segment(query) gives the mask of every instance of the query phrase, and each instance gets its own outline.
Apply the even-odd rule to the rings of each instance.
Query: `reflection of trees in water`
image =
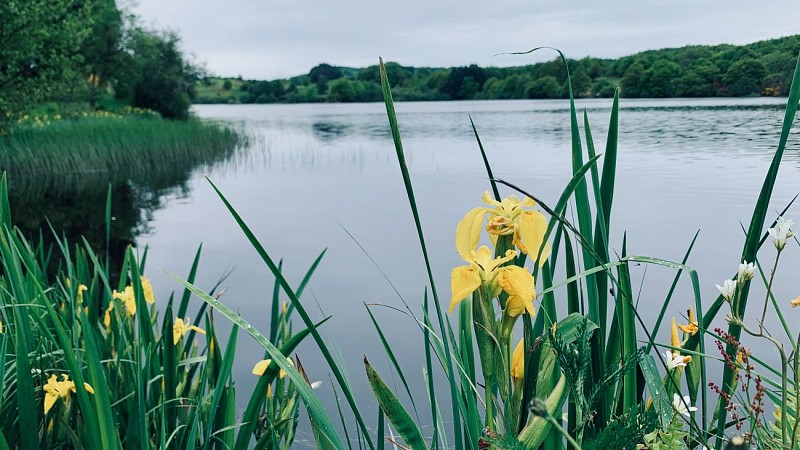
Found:
[[[312,124],[312,130],[315,136],[322,141],[331,141],[345,136],[351,132],[349,124],[339,123],[323,121],[319,121]]]
[[[130,245],[135,245],[137,236],[148,231],[154,212],[164,206],[163,198],[168,195],[186,196],[191,192],[187,182],[195,171],[231,157],[235,153],[234,149],[220,151],[217,157],[204,159],[196,158],[152,168],[145,173],[130,176],[101,173],[85,173],[71,177],[58,176],[24,177],[9,174],[9,198],[14,224],[34,243],[38,243],[41,236],[46,248],[57,243],[50,227],[71,245],[82,245],[83,237],[102,260],[105,256],[106,244],[106,207],[109,184],[111,188],[111,210],[110,235],[108,246],[111,276],[118,275],[125,250]],[[51,268],[56,268],[59,262],[51,258]]]
[[[38,242],[40,235],[46,247],[56,243],[50,225],[58,233],[60,238],[73,245],[81,244],[84,237],[99,256],[104,256],[106,245],[106,225],[105,208],[107,190],[85,191],[72,195],[62,192],[46,191],[35,197],[25,197],[16,193],[11,185],[10,198],[13,222],[33,242]],[[117,273],[126,247],[133,244],[136,235],[141,227],[141,215],[136,205],[134,188],[126,184],[112,185],[112,218],[108,246],[111,274]],[[57,266],[58,262],[51,259],[51,268]],[[53,256],[61,253],[54,250]]]

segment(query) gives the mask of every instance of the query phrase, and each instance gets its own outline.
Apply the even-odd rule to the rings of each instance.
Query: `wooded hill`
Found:
[[[568,61],[575,97],[611,97],[618,86],[622,96],[635,98],[777,96],[787,96],[800,45],[800,34],[743,45],[692,46],[646,51],[616,59],[586,58]],[[548,62],[515,67],[480,67],[476,65],[447,68],[410,67],[391,62],[386,65],[395,100],[405,101],[494,99],[542,99],[563,98],[567,96],[565,67],[558,58]],[[198,81],[196,103],[290,103],[313,102],[359,102],[382,101],[378,67],[353,68],[319,64],[307,74],[286,79],[266,81],[208,77]]]

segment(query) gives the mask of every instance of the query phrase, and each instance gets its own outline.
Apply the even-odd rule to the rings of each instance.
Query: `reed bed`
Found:
[[[440,295],[431,265],[386,72],[381,63],[382,87],[397,159],[429,278],[420,281],[420,305],[403,313],[424,340],[419,366],[424,368],[425,398],[415,398],[406,381],[413,375],[398,364],[381,322],[372,321],[395,376],[406,389],[392,389],[365,356],[363,373],[374,393],[374,400],[356,399],[345,369],[318,330],[324,323],[313,323],[302,300],[302,292],[323,258],[321,253],[298,286],[289,284],[281,267],[220,190],[216,192],[275,279],[269,326],[253,324],[226,305],[215,288],[204,290],[194,278],[200,253],[187,277],[168,273],[183,289],[180,298],[152,299],[144,272],[146,256],[127,251],[116,287],[96,252],[83,243],[60,242],[57,249],[67,261],[56,276],[46,274],[48,251],[23,239],[14,229],[4,181],[0,186],[0,320],[0,368],[3,386],[0,410],[0,448],[289,448],[293,443],[302,402],[318,449],[408,448],[413,449],[662,449],[741,448],[800,449],[798,329],[783,311],[800,304],[770,297],[784,251],[798,251],[790,220],[767,210],[800,98],[800,66],[796,69],[778,144],[743,239],[741,260],[730,262],[731,280],[720,280],[718,297],[701,296],[697,272],[685,264],[695,243],[689,244],[682,262],[629,254],[624,241],[618,255],[610,246],[617,157],[619,98],[615,96],[603,153],[596,148],[587,114],[580,118],[570,94],[573,177],[553,203],[492,175],[490,157],[473,127],[490,180],[486,193],[464,217],[455,231],[455,249],[465,262],[452,270],[450,294]],[[636,309],[630,270],[630,264],[658,265],[675,271],[673,286],[662,299],[656,324],[644,324]],[[261,377],[245,411],[236,411],[230,371],[240,330],[263,346],[266,358],[254,365],[254,373]],[[323,407],[293,350],[301,339],[313,340],[330,368],[338,409]],[[686,316],[669,320],[666,316],[681,277],[689,278],[694,306]],[[224,348],[217,337],[209,307],[235,324]],[[192,295],[203,305],[195,321],[183,321]],[[365,403],[378,404],[377,428],[368,427]],[[764,283],[767,299],[748,300],[752,284]],[[739,342],[744,334],[768,345],[748,350]],[[781,319],[781,328],[769,329],[763,317],[769,310]],[[670,328],[670,343],[654,342],[655,330]],[[767,352],[779,355],[780,366],[769,365]],[[423,410],[431,422],[421,423],[417,410]],[[717,341],[717,349],[706,348],[706,340]],[[293,321],[303,327],[293,334]],[[770,403],[777,413],[765,414]]]
[[[78,187],[87,185],[106,186],[127,180],[156,179],[166,173],[174,172],[174,167],[194,167],[211,164],[228,158],[247,143],[247,137],[233,129],[217,124],[193,119],[186,121],[167,121],[145,111],[138,112],[132,110],[126,113],[92,113],[63,118],[59,115],[30,118],[24,117],[0,139],[0,168],[9,174],[13,190],[27,190],[25,186],[17,187],[26,180],[36,180],[30,188],[64,189],[64,184]]]

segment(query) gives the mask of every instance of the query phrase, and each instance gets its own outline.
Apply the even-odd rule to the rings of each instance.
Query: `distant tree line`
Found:
[[[102,107],[103,103],[120,103],[154,110],[169,118],[186,118],[195,93],[194,88],[200,72],[196,67],[189,63],[179,49],[179,38],[173,33],[149,30],[137,25],[136,17],[118,8],[114,0],[1,0],[0,5],[0,122],[35,108],[46,101],[62,104],[88,104],[94,107]]]
[[[567,61],[575,97],[611,97],[618,86],[622,96],[635,98],[772,96],[787,95],[800,45],[800,34],[746,45],[690,46],[680,48],[647,51],[617,59],[587,58]],[[508,68],[470,66],[449,68],[415,68],[393,63],[385,64],[395,100],[551,99],[568,97],[567,72],[562,62],[557,59],[547,62]],[[357,69],[320,64],[304,75],[282,80],[264,81],[243,81],[238,89],[242,91],[238,101],[246,103],[344,102],[382,101],[378,66]],[[199,98],[201,102],[215,100]]]

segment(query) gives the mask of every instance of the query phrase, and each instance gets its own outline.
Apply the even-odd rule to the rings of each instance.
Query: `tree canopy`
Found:
[[[87,104],[93,107],[102,107],[101,101],[127,104],[154,110],[169,118],[186,118],[194,96],[194,87],[199,71],[189,63],[179,49],[179,38],[174,34],[145,29],[137,25],[136,17],[118,8],[114,0],[2,0],[0,6],[0,123],[37,107],[42,102],[56,102],[62,104]]]
[[[647,51],[616,59],[585,58],[567,60],[575,97],[611,97],[618,87],[623,97],[644,98],[787,95],[800,44],[800,34],[746,45],[693,46]],[[566,68],[559,58],[546,62],[516,67],[480,67],[476,65],[448,68],[404,67],[394,61],[385,64],[395,100],[543,99],[564,98],[568,96]],[[200,94],[199,102],[240,102],[249,103],[382,101],[378,66],[351,68],[320,64],[305,75],[282,80],[262,81],[243,81],[238,95],[220,95],[220,89],[213,95]]]

